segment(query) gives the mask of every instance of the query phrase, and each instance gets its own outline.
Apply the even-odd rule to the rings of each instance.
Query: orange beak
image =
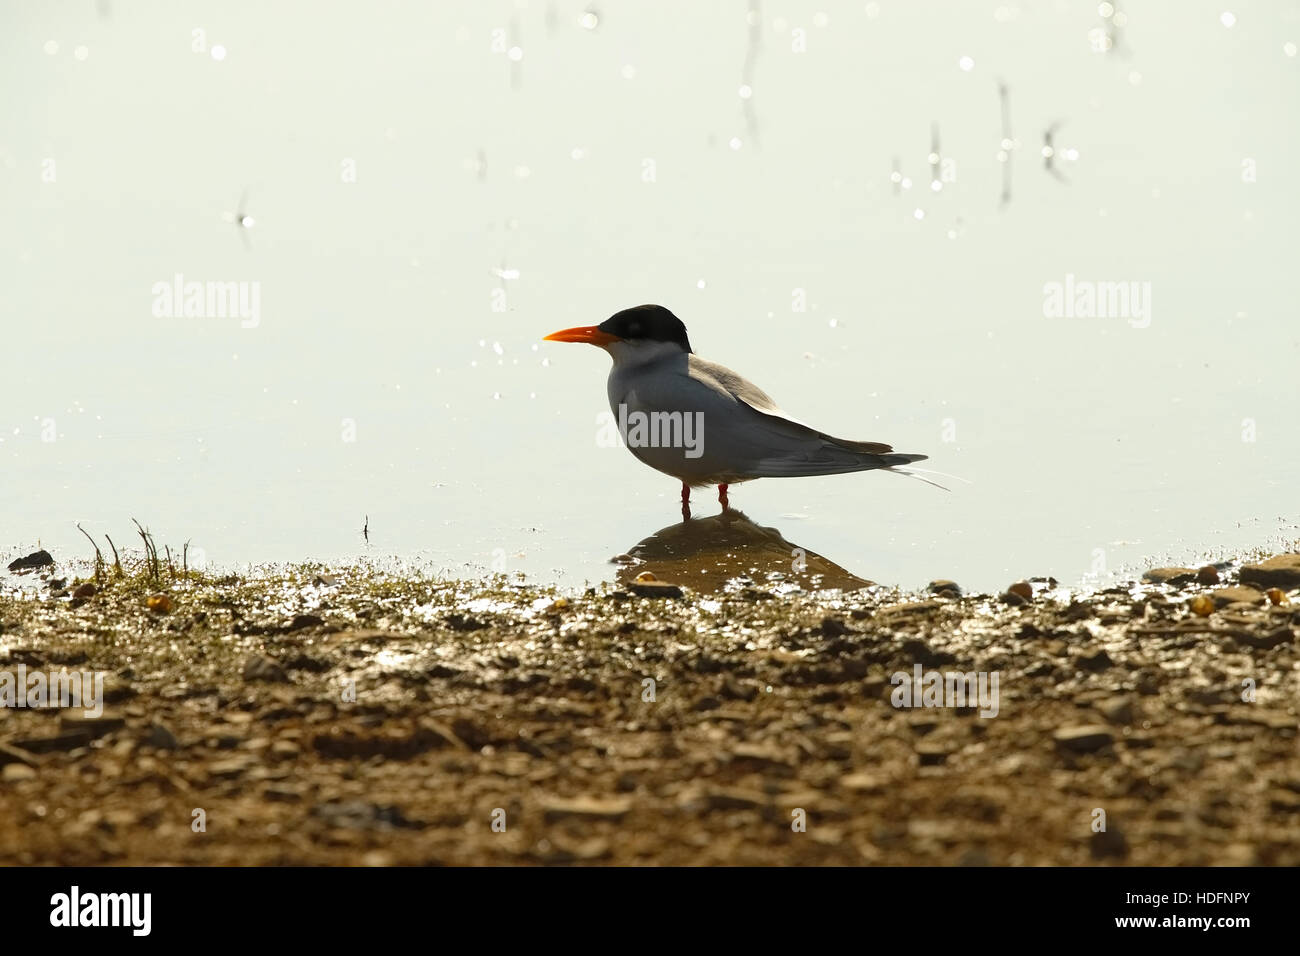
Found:
[[[558,331],[545,336],[544,340],[564,342],[583,343],[604,347],[611,343],[621,341],[619,337],[605,332],[594,326],[576,327]]]

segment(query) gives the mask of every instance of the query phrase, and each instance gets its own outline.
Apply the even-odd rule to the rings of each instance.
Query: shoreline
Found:
[[[1215,569],[1156,569],[1143,581],[1084,592],[1033,581],[1002,594],[963,595],[953,582],[936,582],[931,594],[868,585],[847,591],[784,593],[759,581],[702,592],[643,561],[620,567],[620,581],[575,593],[506,580],[475,582],[401,576],[362,566],[262,568],[251,575],[176,575],[132,559],[121,577],[108,565],[93,593],[58,565],[28,571],[19,597],[9,577],[0,586],[0,672],[103,673],[103,712],[0,706],[0,864],[543,864],[1300,865],[1296,702],[1300,699],[1300,554],[1261,574],[1245,559]]]

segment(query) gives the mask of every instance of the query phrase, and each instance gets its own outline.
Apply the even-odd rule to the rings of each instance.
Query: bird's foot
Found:
[[[718,487],[718,500],[722,507],[723,511],[729,510],[728,485],[726,484],[720,484]]]
[[[681,495],[681,508],[683,521],[689,521],[691,516],[690,507],[690,486],[683,481]]]

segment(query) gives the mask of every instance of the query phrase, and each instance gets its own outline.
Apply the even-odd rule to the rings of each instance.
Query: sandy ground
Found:
[[[913,595],[836,578],[837,592],[715,581],[713,593],[656,582],[636,582],[655,556],[632,556],[613,585],[567,597],[523,583],[438,581],[364,567],[271,569],[225,578],[106,569],[93,596],[60,564],[6,576],[0,588],[0,673],[105,672],[103,715],[88,718],[81,708],[0,707],[0,864],[1171,864],[1300,865],[1300,753],[1297,744],[1300,555],[1279,558],[1259,571],[1235,561],[1216,567],[1217,582],[1197,583],[1194,569],[1085,595],[1032,581],[1029,596],[961,595],[951,587]],[[932,672],[997,675],[997,700],[899,707],[920,667],[919,704]]]

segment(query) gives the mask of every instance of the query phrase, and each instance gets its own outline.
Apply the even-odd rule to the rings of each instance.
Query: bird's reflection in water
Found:
[[[818,554],[787,541],[777,529],[760,527],[740,511],[729,509],[713,516],[690,519],[662,528],[627,551],[635,561],[620,568],[615,576],[621,584],[631,584],[648,572],[660,581],[687,586],[698,592],[716,593],[752,585],[776,590],[855,589],[870,586],[873,582],[855,575]]]

